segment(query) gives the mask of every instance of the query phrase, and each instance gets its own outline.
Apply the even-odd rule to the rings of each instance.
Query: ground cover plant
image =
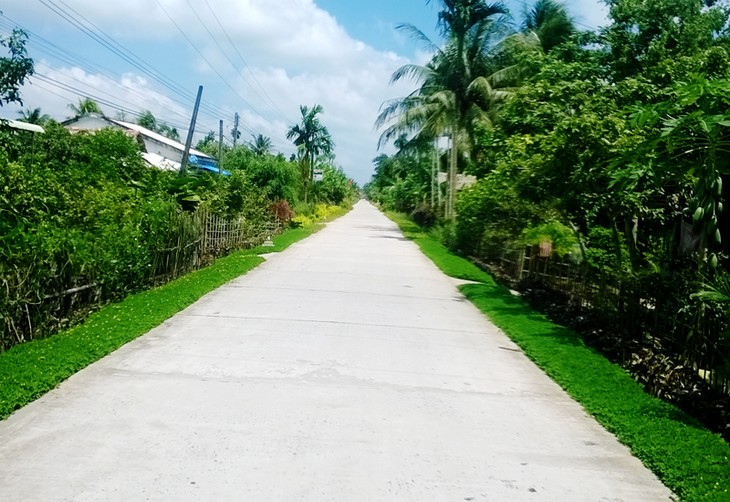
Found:
[[[544,316],[536,312],[522,299],[513,295],[506,287],[498,285],[491,276],[466,259],[455,255],[402,214],[388,213],[389,217],[400,225],[405,235],[417,243],[426,256],[449,276],[480,282],[459,287],[463,294],[523,350],[525,354],[623,443],[672,490],[684,501],[725,501],[730,499],[730,446],[719,436],[708,431],[697,421],[674,406],[647,394],[628,373],[585,344],[575,332],[553,323]]]
[[[162,286],[128,296],[122,301],[106,305],[89,316],[85,322],[47,338],[39,339],[20,344],[0,354],[0,419],[4,419],[14,411],[41,396],[78,371],[115,350],[126,343],[142,335],[194,302],[207,293],[251,270],[264,261],[260,254],[281,251],[319,230],[322,225],[317,224],[285,231],[273,237],[273,246],[264,246],[238,251],[218,259],[209,266],[193,272]]]

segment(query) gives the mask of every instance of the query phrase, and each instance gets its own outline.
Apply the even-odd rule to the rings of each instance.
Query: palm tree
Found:
[[[573,21],[568,14],[564,5],[556,0],[537,0],[532,9],[526,12],[522,28],[525,35],[533,37],[543,52],[547,53],[557,46],[563,43],[571,36],[577,32]]]
[[[43,125],[50,120],[50,116],[42,113],[41,108],[37,108],[33,109],[28,108],[25,110],[20,111],[17,113],[21,116],[20,121],[38,125]]]
[[[253,141],[249,145],[250,148],[255,155],[259,156],[263,156],[269,153],[272,147],[272,143],[270,138],[265,136],[261,134],[256,135],[252,134]]]
[[[102,111],[100,107],[97,102],[90,98],[87,97],[82,99],[80,98],[78,102],[78,106],[73,104],[68,105],[69,109],[73,111],[76,117],[86,116],[90,114],[95,113],[102,114]]]
[[[287,139],[293,140],[294,145],[298,147],[302,155],[302,174],[305,192],[304,197],[307,203],[309,183],[312,177],[313,170],[317,156],[331,153],[334,147],[333,141],[329,132],[325,126],[321,124],[317,115],[324,111],[321,105],[316,104],[310,109],[306,106],[300,106],[300,110],[302,117],[301,125],[298,124],[291,127],[287,133]]]
[[[443,49],[436,48],[431,42],[431,48],[436,54],[426,66],[404,65],[393,74],[390,82],[396,82],[404,78],[411,78],[421,83],[421,87],[406,97],[392,101],[385,106],[376,122],[376,128],[391,123],[381,136],[381,144],[406,133],[433,139],[447,133],[452,143],[449,179],[449,194],[445,216],[453,218],[456,187],[456,175],[459,149],[468,150],[475,124],[482,124],[490,128],[494,119],[496,105],[509,93],[504,90],[495,89],[490,82],[489,76],[496,70],[489,51],[498,44],[496,37],[502,34],[502,23],[492,17],[506,14],[506,9],[500,4],[489,5],[482,1],[469,0],[453,1],[443,1],[444,9],[439,15],[440,24],[447,41]],[[407,25],[408,29],[418,38],[430,43],[425,35],[415,27]]]
[[[457,55],[463,57],[465,46],[465,40],[468,33],[475,27],[491,21],[493,17],[508,15],[508,9],[500,2],[488,4],[483,0],[441,0],[443,10],[438,14],[440,28],[443,36],[454,41],[456,48]]]

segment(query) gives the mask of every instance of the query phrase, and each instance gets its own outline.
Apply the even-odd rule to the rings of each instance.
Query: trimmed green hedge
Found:
[[[730,501],[730,447],[721,437],[710,432],[694,419],[675,407],[647,394],[629,374],[586,345],[575,332],[555,324],[530,308],[528,304],[505,288],[497,285],[489,275],[467,260],[454,255],[403,215],[388,213],[389,217],[399,224],[405,235],[415,241],[427,256],[449,276],[481,282],[460,287],[463,294],[523,350],[526,355],[623,443],[674,492],[686,501]]]

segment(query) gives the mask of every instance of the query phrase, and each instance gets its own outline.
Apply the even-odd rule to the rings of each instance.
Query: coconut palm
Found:
[[[539,47],[546,53],[550,52],[554,48],[567,40],[571,36],[576,33],[576,28],[574,23],[563,4],[556,0],[537,0],[532,9],[526,12],[522,28],[524,34],[531,36],[536,40]]]
[[[324,154],[328,154],[332,152],[334,145],[330,134],[326,127],[319,121],[318,114],[324,112],[321,105],[316,104],[310,109],[306,106],[300,106],[300,111],[302,116],[301,123],[293,126],[287,131],[287,139],[293,140],[294,145],[300,150],[301,156],[302,175],[305,189],[305,203],[307,200],[309,183],[311,179],[316,158],[320,155]]]
[[[264,136],[261,134],[256,135],[252,134],[253,141],[249,143],[249,147],[254,154],[258,156],[263,156],[271,152],[272,147],[272,143],[271,138]]]
[[[90,114],[95,113],[101,114],[103,112],[97,102],[90,98],[87,97],[82,99],[80,98],[77,105],[71,104],[67,105],[69,109],[74,112],[75,116],[78,117],[86,116]]]
[[[435,54],[427,66],[407,65],[397,69],[390,82],[396,82],[404,78],[410,78],[420,83],[421,87],[405,98],[394,100],[386,104],[376,122],[378,128],[390,123],[381,136],[381,144],[397,137],[404,133],[433,138],[447,133],[451,140],[450,182],[446,213],[446,217],[453,217],[456,186],[458,151],[468,151],[471,136],[476,125],[491,127],[495,115],[496,105],[509,93],[505,90],[494,88],[489,77],[496,68],[490,54],[491,49],[497,46],[504,25],[498,20],[491,19],[506,12],[500,4],[489,5],[471,0],[444,2],[445,10],[438,16],[447,40],[445,47],[440,49],[431,44]],[[427,37],[414,27],[406,26],[416,37],[430,44]]]
[[[42,113],[41,108],[37,108],[33,109],[28,108],[25,110],[20,111],[17,113],[21,116],[20,121],[38,125],[43,125],[50,120],[50,116]]]

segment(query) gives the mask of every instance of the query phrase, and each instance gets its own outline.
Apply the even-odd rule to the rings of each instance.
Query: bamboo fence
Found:
[[[171,215],[168,232],[161,240],[165,244],[153,253],[147,268],[149,272],[143,284],[130,285],[128,290],[137,290],[166,283],[191,271],[203,267],[217,257],[222,256],[235,250],[253,247],[261,244],[282,230],[275,222],[253,223],[241,218],[233,220],[202,211],[193,213],[177,212]],[[0,277],[0,281],[8,301],[13,303],[12,308],[18,315],[1,317],[3,330],[0,340],[0,351],[5,350],[18,343],[42,337],[76,323],[92,310],[112,299],[101,282],[94,281],[80,283],[84,278],[57,276],[48,290],[19,293],[24,287],[22,272],[12,276]]]

